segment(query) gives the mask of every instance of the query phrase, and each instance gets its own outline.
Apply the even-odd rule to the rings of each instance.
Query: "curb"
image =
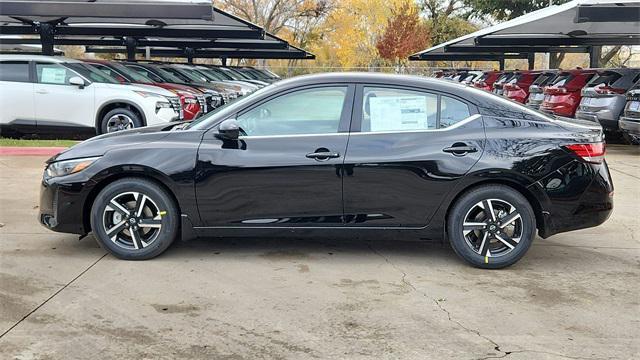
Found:
[[[68,148],[64,147],[0,147],[0,156],[52,156],[57,154]]]

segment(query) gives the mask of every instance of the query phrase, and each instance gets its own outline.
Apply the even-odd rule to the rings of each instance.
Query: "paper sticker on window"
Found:
[[[43,66],[41,74],[41,83],[60,84],[66,84],[66,69],[62,68],[44,67]]]
[[[428,128],[427,119],[426,99],[422,96],[410,96],[386,97],[373,97],[369,98],[370,106],[370,117],[371,131],[385,131],[408,130],[424,129]]]

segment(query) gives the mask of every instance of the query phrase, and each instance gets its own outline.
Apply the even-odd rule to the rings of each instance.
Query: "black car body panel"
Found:
[[[448,210],[460,194],[477,185],[488,183],[506,184],[521,192],[531,203],[535,211],[540,235],[544,237],[560,232],[599,225],[611,214],[613,187],[606,163],[588,163],[563,147],[569,144],[603,142],[602,129],[594,123],[559,121],[484,91],[449,82],[414,77],[343,73],[311,76],[281,81],[213,112],[185,128],[180,124],[132,130],[90,139],[54,157],[50,161],[99,156],[98,160],[82,172],[55,178],[43,177],[39,220],[52,230],[82,234],[90,231],[88,217],[93,197],[110,181],[124,177],[138,177],[152,179],[166,188],[175,198],[183,218],[182,229],[183,237],[199,236],[316,234],[335,233],[339,230],[397,230],[427,238],[442,238]],[[338,132],[328,135],[242,136],[237,140],[225,140],[218,137],[218,125],[265,101],[295,90],[336,84],[348,88]],[[426,91],[457,98],[468,104],[471,116],[452,127],[435,130],[379,133],[361,131],[362,87],[369,85]],[[315,160],[307,156],[322,149],[339,154],[334,158]],[[472,150],[463,154],[446,151],[461,144]]]

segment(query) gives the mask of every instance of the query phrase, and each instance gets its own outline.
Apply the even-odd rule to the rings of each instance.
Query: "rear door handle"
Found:
[[[443,149],[444,152],[451,153],[457,156],[460,156],[465,155],[468,153],[474,153],[478,151],[478,149],[474,146],[470,146],[464,145],[456,146],[454,143],[454,146],[448,147]]]
[[[41,94],[48,94],[48,91],[46,90],[36,90],[36,93]]]
[[[340,154],[336,152],[313,152],[315,153],[310,153],[306,154],[306,158],[314,159],[320,161],[327,160],[331,158],[336,158],[340,157]]]

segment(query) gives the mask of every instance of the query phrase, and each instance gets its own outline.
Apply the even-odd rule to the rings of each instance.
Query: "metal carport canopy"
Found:
[[[192,49],[188,48],[184,49],[154,47],[149,49],[149,55],[152,57],[168,57],[187,58],[190,62],[195,58],[216,58],[229,59],[233,58],[244,59],[312,59],[316,56],[305,51],[296,48],[283,50],[255,49],[230,49],[210,48]],[[107,53],[111,54],[116,53],[127,53],[126,49],[121,48],[93,47],[89,46],[86,50],[87,53]],[[135,52],[143,54],[148,50],[144,48],[137,48]]]
[[[145,37],[220,39],[250,39],[263,40],[266,33],[261,27],[212,7],[212,2],[207,0],[186,2],[172,1],[122,0],[103,1],[77,0],[58,1],[54,0],[36,1],[29,0],[15,1],[1,0],[0,5],[1,9],[0,20],[0,35],[39,35],[45,53],[52,51],[56,39],[75,36],[90,37],[110,36],[136,39]]]
[[[518,49],[524,51],[526,47],[530,48],[527,52],[545,52],[563,50],[555,47],[562,46],[628,45],[640,44],[640,0],[575,0],[561,5],[554,5],[490,27],[460,37],[412,55],[410,60],[426,59],[428,54],[445,53],[474,53],[479,55],[485,52],[495,52],[501,48],[504,53],[513,52],[513,46],[523,47]],[[572,48],[571,52],[580,51]],[[465,47],[469,50],[460,50]]]

